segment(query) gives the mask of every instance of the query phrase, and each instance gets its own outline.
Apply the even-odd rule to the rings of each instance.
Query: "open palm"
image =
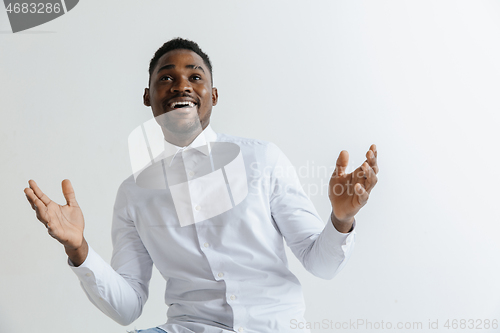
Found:
[[[66,205],[62,206],[54,202],[40,190],[35,181],[31,180],[29,182],[30,187],[25,189],[24,191],[32,207],[36,212],[37,218],[47,227],[49,235],[56,239],[68,249],[75,249],[80,247],[83,241],[84,219],[82,212],[76,200],[72,185],[68,179],[62,181],[62,188],[63,194],[66,200]]]

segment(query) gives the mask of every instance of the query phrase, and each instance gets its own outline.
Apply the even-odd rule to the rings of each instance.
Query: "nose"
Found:
[[[181,79],[175,80],[174,85],[173,83],[171,87],[171,91],[172,93],[185,92],[192,92],[192,87],[189,81],[190,80],[188,80],[184,78],[179,78]]]

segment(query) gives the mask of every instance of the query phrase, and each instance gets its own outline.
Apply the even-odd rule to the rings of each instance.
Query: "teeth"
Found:
[[[192,102],[188,101],[183,101],[179,102],[175,102],[171,103],[171,107],[174,108],[175,108],[182,106],[186,106],[193,107],[196,105]]]

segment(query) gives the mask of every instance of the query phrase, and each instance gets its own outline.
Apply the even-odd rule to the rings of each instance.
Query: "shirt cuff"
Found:
[[[353,244],[355,240],[356,230],[356,220],[354,219],[353,225],[351,231],[348,233],[342,233],[337,230],[333,224],[332,219],[331,221],[331,214],[327,223],[322,233],[323,233],[325,238],[329,239],[331,243],[341,245],[342,249],[345,253],[349,251]]]
[[[333,224],[332,218],[331,217],[331,213],[328,220],[328,224],[331,225],[336,232],[342,235],[348,235],[354,233],[355,233],[356,225],[356,219],[354,218],[353,224],[350,232],[346,233],[339,232],[335,227]]]
[[[100,270],[103,266],[107,266],[103,259],[89,246],[88,254],[85,260],[81,265],[77,267],[73,264],[68,257],[68,264],[75,274],[77,275],[81,282],[86,283],[91,283],[95,284],[96,279],[95,272]]]

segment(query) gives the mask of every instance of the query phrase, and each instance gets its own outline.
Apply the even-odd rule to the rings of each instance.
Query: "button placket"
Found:
[[[221,271],[221,264],[217,256],[214,252],[210,250],[214,245],[208,242],[210,237],[207,234],[207,227],[204,227],[199,224],[195,223],[194,225],[196,230],[197,238],[200,249],[205,255],[207,261],[215,280],[220,280],[225,275],[223,271]]]

